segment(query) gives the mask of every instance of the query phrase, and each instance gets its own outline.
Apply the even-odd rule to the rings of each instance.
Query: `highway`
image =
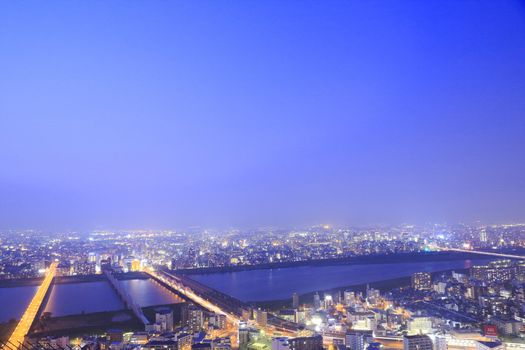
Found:
[[[37,315],[43,301],[54,277],[56,272],[57,263],[53,262],[50,266],[42,283],[28,306],[19,322],[10,337],[8,343],[12,347],[16,347],[20,348],[22,346],[25,337],[29,331],[32,324]],[[7,350],[7,347],[3,348]]]

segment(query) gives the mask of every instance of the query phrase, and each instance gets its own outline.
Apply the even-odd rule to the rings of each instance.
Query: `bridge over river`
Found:
[[[300,328],[298,324],[283,319],[273,314],[268,314],[267,325],[257,325],[248,315],[251,311],[251,306],[239,300],[200,283],[186,276],[177,274],[167,270],[160,270],[146,269],[146,274],[153,280],[160,283],[159,287],[176,293],[200,306],[213,312],[226,314],[229,325],[228,330],[224,331],[224,336],[236,337],[240,321],[247,321],[249,325],[256,326],[264,329],[269,334],[295,336]],[[57,263],[53,262],[33,297],[26,308],[20,321],[6,343],[0,345],[0,350],[20,350],[27,346],[27,337],[33,324],[45,308],[48,295],[57,286],[51,287],[59,281],[53,282],[57,268]],[[127,309],[131,310],[137,318],[145,325],[151,323],[144,315],[141,307],[123,284],[109,271],[104,275]],[[53,296],[55,304],[61,302]],[[100,274],[97,280],[104,279]]]
[[[244,313],[250,312],[251,307],[245,303],[239,300],[200,283],[186,276],[174,273],[163,269],[156,271],[152,269],[147,269],[146,272],[153,278],[167,285],[194,302],[211,311],[225,314],[230,322],[237,327],[241,321],[248,321]],[[295,336],[300,329],[299,324],[285,320],[273,314],[268,314],[267,325],[263,327],[268,334],[277,334],[291,336]]]
[[[19,322],[5,345],[1,348],[5,350],[10,349],[18,349],[23,347],[25,337],[28,333],[37,315],[48,292],[50,286],[56,273],[57,263],[53,262],[50,266],[42,283],[31,301],[25,311]]]
[[[454,248],[437,246],[438,245],[429,245],[429,249],[434,249],[440,251],[450,251],[466,253],[474,254],[491,256],[509,259],[514,259],[525,260],[525,256],[521,255],[502,253],[486,251],[482,251],[465,249]]]
[[[145,316],[141,308],[138,304],[134,302],[128,291],[122,286],[112,273],[111,271],[107,270],[105,274],[110,283],[124,303],[127,309],[132,310],[135,315],[144,325],[148,325],[150,322]]]

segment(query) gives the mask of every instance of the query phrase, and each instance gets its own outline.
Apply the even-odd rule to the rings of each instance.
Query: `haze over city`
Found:
[[[147,227],[301,225],[324,223],[360,225],[411,222],[523,222],[525,202],[525,95],[525,8],[521,1],[435,1],[399,1],[369,2],[191,2],[3,2],[0,6],[0,36],[2,76],[0,87],[0,227],[5,228],[44,228]]]
[[[525,350],[525,3],[520,0],[285,0],[172,0],[0,1],[0,350]]]

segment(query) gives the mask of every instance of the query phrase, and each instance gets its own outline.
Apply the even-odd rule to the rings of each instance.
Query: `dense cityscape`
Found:
[[[247,0],[23,0],[2,0],[0,12],[0,350],[525,350],[525,0]]]
[[[80,275],[101,272],[101,265],[108,264],[114,269],[126,272],[149,266],[164,266],[174,269],[217,268],[287,264],[324,260],[349,258],[376,254],[383,255],[416,252],[423,252],[434,246],[448,248],[486,250],[511,250],[525,247],[525,225],[495,225],[491,226],[447,225],[412,226],[359,228],[333,228],[328,224],[300,230],[240,230],[218,231],[213,230],[161,231],[136,230],[122,231],[96,231],[82,234],[75,232],[52,234],[30,230],[17,232],[7,231],[0,232],[1,246],[0,279],[40,276],[51,261],[59,261],[59,275]]]
[[[55,283],[47,286],[34,312],[21,341],[28,346],[71,347],[85,349],[152,349],[188,350],[192,349],[313,350],[322,348],[358,350],[397,349],[414,350],[477,349],[475,350],[525,348],[525,260],[518,259],[525,245],[525,225],[462,225],[447,225],[345,228],[322,225],[303,229],[285,230],[270,229],[217,231],[192,229],[185,231],[123,230],[52,234],[36,231],[2,232],[0,261],[3,290],[28,285],[39,285],[43,276],[55,276]],[[331,268],[331,265],[388,263],[394,268],[420,258],[422,271],[404,270],[397,279],[382,278],[348,287],[342,274],[336,285],[304,293],[293,292],[285,300],[245,302],[195,280],[194,273],[214,274],[229,271],[293,270],[305,264]],[[128,314],[96,312],[86,318],[86,310],[54,315],[61,286],[97,283],[109,283],[118,297]],[[171,296],[158,305],[140,305],[134,290],[126,284],[134,281],[149,282]],[[425,271],[426,261],[463,259],[466,254],[473,262],[454,270]],[[16,348],[14,326],[20,327],[16,318],[11,318],[1,325],[5,349]],[[81,305],[82,293],[75,292]],[[498,254],[511,257],[503,259]]]

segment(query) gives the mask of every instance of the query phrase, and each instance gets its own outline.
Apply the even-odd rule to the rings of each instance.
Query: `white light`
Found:
[[[316,325],[317,326],[321,325],[322,323],[322,319],[320,317],[314,316],[311,320],[312,324]]]

